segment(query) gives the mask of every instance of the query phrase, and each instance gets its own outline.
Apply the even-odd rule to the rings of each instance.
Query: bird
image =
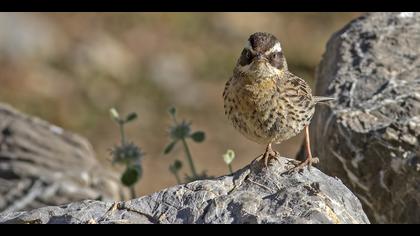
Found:
[[[280,42],[273,34],[264,32],[257,32],[250,35],[237,61],[232,75],[227,81],[223,92],[224,108],[225,114],[232,124],[234,128],[251,141],[261,144],[266,145],[265,153],[256,158],[263,160],[266,168],[272,159],[278,159],[279,152],[272,150],[272,144],[278,144],[295,136],[305,129],[306,159],[293,167],[290,171],[299,170],[306,166],[310,167],[319,162],[318,157],[312,157],[309,134],[309,125],[315,111],[315,104],[324,103],[334,99],[329,97],[313,96],[310,86],[304,80],[290,72]]]

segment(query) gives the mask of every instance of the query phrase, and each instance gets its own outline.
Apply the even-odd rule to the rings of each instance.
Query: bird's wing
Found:
[[[315,103],[312,94],[311,88],[309,86],[306,81],[291,73],[287,73],[283,78],[279,78],[278,84],[278,88],[281,92],[282,96],[294,105],[300,107],[304,108],[308,108]]]

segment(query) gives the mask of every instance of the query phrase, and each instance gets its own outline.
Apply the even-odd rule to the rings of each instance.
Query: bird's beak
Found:
[[[256,68],[257,68],[265,64],[268,60],[262,55],[258,55],[254,58],[253,63],[253,67]]]
[[[262,54],[258,54],[255,58],[254,60],[257,62],[262,62],[266,61],[266,59]]]

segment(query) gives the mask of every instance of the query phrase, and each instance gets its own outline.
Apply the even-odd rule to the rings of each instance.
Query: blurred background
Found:
[[[184,119],[192,121],[192,129],[206,131],[206,140],[201,144],[189,143],[198,171],[207,170],[208,175],[219,176],[229,172],[222,158],[227,149],[235,149],[236,157],[233,163],[234,170],[243,167],[264,151],[264,147],[247,140],[238,133],[224,116],[222,94],[226,80],[230,77],[237,59],[249,35],[257,31],[266,31],[275,34],[281,41],[291,71],[308,81],[313,88],[315,71],[330,36],[362,13],[95,13],[0,13],[0,102],[8,103],[26,113],[40,117],[65,129],[83,135],[89,139],[97,153],[97,157],[104,165],[120,170],[118,166],[112,166],[109,149],[119,142],[118,128],[110,119],[109,108],[116,107],[121,113],[138,112],[139,118],[127,126],[127,136],[146,152],[143,162],[144,175],[137,187],[138,194],[145,195],[177,183],[167,167],[177,158],[185,162],[182,172],[188,171],[183,151],[179,144],[170,155],[163,155],[163,149],[169,142],[168,131],[171,121],[167,111],[170,106],[177,106],[179,120]],[[300,135],[274,147],[284,156],[295,157],[304,136]]]

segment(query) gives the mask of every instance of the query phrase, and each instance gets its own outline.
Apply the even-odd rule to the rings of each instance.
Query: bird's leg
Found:
[[[266,148],[266,151],[262,154],[257,157],[253,162],[258,161],[264,160],[265,167],[268,167],[268,164],[269,160],[273,158],[278,159],[279,152],[273,150],[271,144],[272,143],[269,143]]]
[[[298,165],[288,171],[289,172],[291,172],[302,169],[303,167],[308,166],[308,170],[310,170],[310,166],[311,168],[312,164],[315,164],[319,162],[319,159],[316,157],[312,157],[312,154],[310,144],[309,130],[309,126],[306,126],[305,129],[305,145],[307,154],[307,158]]]
[[[266,148],[266,150],[264,154],[263,155],[263,156],[265,167],[269,167],[268,166],[269,159],[273,158],[277,158],[278,152],[277,152],[272,149],[272,145],[273,144],[269,143]]]

